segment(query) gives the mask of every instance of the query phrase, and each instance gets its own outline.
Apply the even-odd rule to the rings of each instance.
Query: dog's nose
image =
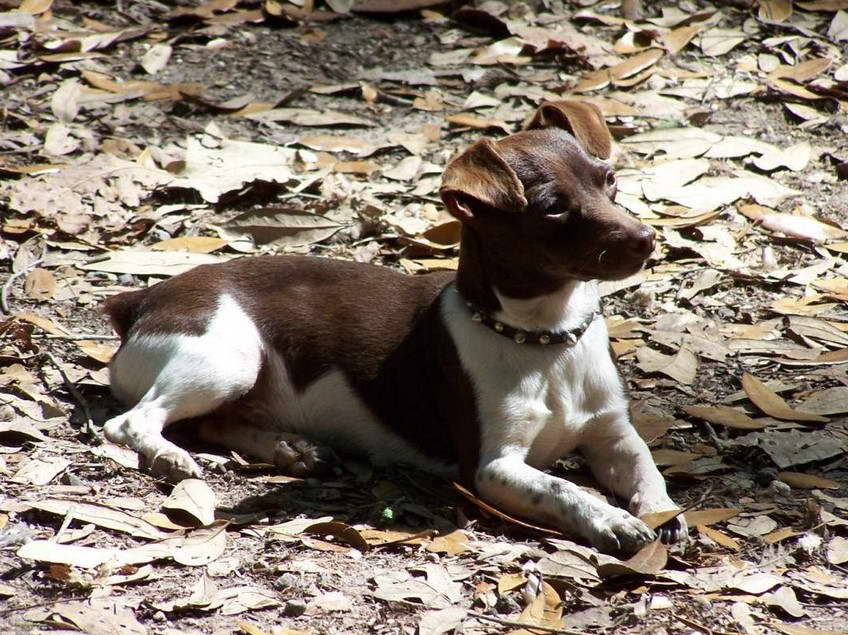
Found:
[[[642,226],[634,235],[628,246],[631,252],[635,255],[641,258],[647,258],[653,252],[655,243],[655,232],[650,228],[646,226]]]

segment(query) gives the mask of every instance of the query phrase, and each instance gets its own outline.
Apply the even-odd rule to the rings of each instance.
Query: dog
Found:
[[[105,437],[140,452],[153,473],[172,481],[202,475],[191,455],[161,435],[164,426],[189,418],[199,438],[267,461],[296,476],[317,472],[333,456],[325,447],[366,455],[376,464],[403,463],[461,480],[503,511],[553,525],[607,552],[632,552],[658,537],[670,543],[686,537],[686,523],[680,515],[654,532],[638,516],[675,509],[649,451],[629,421],[627,396],[611,353],[596,280],[619,280],[639,271],[654,249],[654,232],[615,205],[616,178],[608,162],[613,142],[599,109],[586,102],[544,102],[521,132],[495,141],[483,137],[453,159],[445,169],[440,193],[447,210],[462,223],[458,271],[411,276],[384,267],[308,256],[260,256],[201,266],[146,289],[122,293],[107,300],[104,307],[123,342],[110,364],[111,389],[130,409],[104,423]],[[628,510],[610,505],[542,469],[572,450],[581,450],[597,480],[627,503]]]

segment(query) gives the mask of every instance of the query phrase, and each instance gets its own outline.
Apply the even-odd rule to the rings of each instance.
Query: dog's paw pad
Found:
[[[202,478],[202,470],[192,458],[184,450],[178,449],[170,449],[161,451],[154,456],[150,464],[150,471],[154,476],[162,478],[171,483],[176,483],[189,478]]]
[[[335,464],[336,460],[335,454],[328,448],[324,446],[318,446],[306,440],[289,441],[282,440],[277,443],[274,455],[274,463],[281,470],[293,476],[300,477],[325,473]]]

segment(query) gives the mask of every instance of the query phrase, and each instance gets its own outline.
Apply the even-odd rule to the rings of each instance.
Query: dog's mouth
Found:
[[[572,272],[572,276],[583,281],[596,280],[614,281],[624,279],[641,271],[649,257],[639,257],[623,258],[621,253],[615,254],[608,250],[599,252],[592,258],[584,260],[584,266],[578,268]],[[591,263],[586,267],[585,263]]]

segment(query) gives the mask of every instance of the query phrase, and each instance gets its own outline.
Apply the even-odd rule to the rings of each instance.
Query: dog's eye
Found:
[[[612,171],[606,172],[605,182],[607,186],[611,188],[616,186],[617,181],[615,173]]]

